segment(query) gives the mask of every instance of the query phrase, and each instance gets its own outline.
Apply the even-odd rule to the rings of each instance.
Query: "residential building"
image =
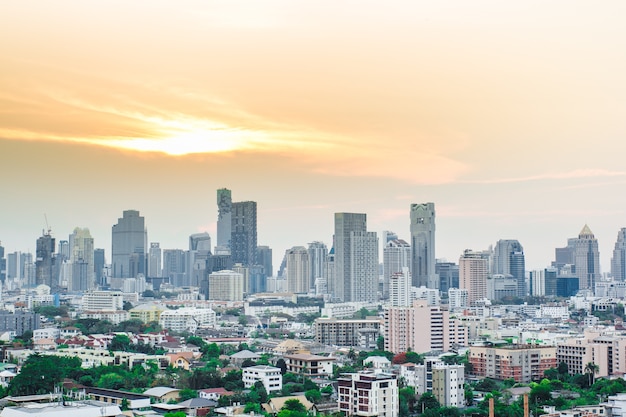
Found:
[[[410,209],[410,226],[411,238],[412,266],[411,270],[413,286],[425,286],[429,288],[438,288],[439,283],[435,271],[435,208],[434,203],[425,203],[423,204],[411,204]]]
[[[258,365],[254,366],[248,367],[242,369],[242,378],[245,388],[252,388],[257,381],[262,382],[267,392],[269,393],[282,390],[282,377],[280,368],[263,365]]]
[[[244,275],[241,273],[229,270],[223,270],[225,271],[214,272],[208,275],[208,295],[207,299],[211,300],[228,301],[242,301],[244,293]]]
[[[194,333],[200,327],[214,327],[216,323],[216,314],[212,309],[206,308],[183,307],[176,310],[167,310],[161,313],[159,319],[159,323],[163,328],[178,332],[189,331],[187,332]]]
[[[357,301],[376,301],[378,297],[378,240],[375,232],[367,232],[366,214],[350,213],[335,213],[335,245],[335,283],[330,287],[336,292],[331,295],[344,302]]]
[[[470,304],[487,297],[487,280],[489,268],[488,259],[480,252],[476,252],[469,250],[465,250],[459,261],[459,280],[460,288],[468,290],[468,301]]]
[[[439,289],[442,293],[446,293],[449,289],[454,288],[459,288],[459,267],[456,263],[452,262],[448,262],[441,260],[437,260],[435,267],[435,272],[439,279]]]
[[[333,375],[333,365],[336,359],[335,358],[309,354],[292,354],[283,356],[287,367],[287,372],[314,378],[317,377],[328,377]]]
[[[141,304],[129,310],[130,318],[139,320],[144,323],[158,322],[162,312],[168,309],[159,304]]]
[[[465,407],[465,401],[464,388],[465,378],[464,365],[450,365],[444,364],[438,357],[426,357],[421,365],[410,363],[400,365],[400,375],[405,381],[408,386],[416,387],[416,394],[421,395],[427,392],[433,394],[441,405],[447,407]]]
[[[286,251],[286,268],[287,290],[290,292],[294,293],[307,294],[312,287],[309,259],[309,252],[304,246],[296,246]]]
[[[384,330],[385,334],[385,350],[396,353],[405,352],[410,349],[417,352],[441,351],[445,352],[455,345],[468,346],[469,330],[458,320],[450,315],[448,311],[439,306],[429,306],[426,300],[416,300],[411,307],[391,307],[385,310]]]
[[[504,347],[484,346],[471,346],[469,352],[469,360],[472,365],[474,375],[481,377],[486,377],[501,380],[512,379],[518,382],[528,383],[532,381],[538,381],[544,378],[544,371],[557,366],[557,348],[553,346],[523,345],[509,345]]]
[[[453,311],[465,309],[469,307],[469,293],[467,289],[451,288],[448,291],[449,310]]]
[[[257,246],[257,264],[262,265],[264,273],[266,277],[273,277],[273,268],[272,249],[268,246]]]
[[[123,217],[118,219],[118,223],[112,226],[112,278],[134,278],[139,274],[146,274],[147,234],[144,217],[140,216],[139,211],[133,210],[127,210],[123,212]]]
[[[95,276],[94,255],[94,241],[88,228],[82,228],[76,227],[73,232],[69,237],[69,244],[70,260],[73,266],[72,268],[71,279],[68,284],[68,290],[73,291],[84,291],[96,288],[97,284]]]
[[[401,271],[393,273],[390,277],[389,282],[389,305],[396,307],[407,307],[411,305],[412,301],[411,280],[411,276],[408,267],[403,267]]]
[[[399,404],[397,378],[394,374],[377,373],[370,371],[363,371],[358,373],[348,374],[338,379],[338,396],[339,410],[349,416],[357,416],[370,417],[374,416],[385,417],[397,417],[399,412]]]
[[[108,311],[123,310],[124,296],[122,292],[104,291],[91,291],[84,294],[82,298],[82,310],[99,311]]]
[[[316,280],[320,278],[326,279],[326,267],[328,255],[328,248],[323,242],[316,241],[309,243],[308,248],[309,262],[308,260],[309,268],[309,288],[314,288]]]
[[[316,342],[324,345],[376,347],[376,342],[381,334],[382,320],[376,317],[362,320],[352,319],[341,320],[336,318],[319,318],[315,320],[315,338]]]
[[[406,267],[406,273],[410,280],[411,254],[411,246],[405,241],[397,238],[384,242],[383,253],[383,299],[388,299],[390,296],[390,281],[393,274],[402,273]],[[412,281],[409,282],[409,288],[412,284]]]
[[[40,328],[41,318],[39,314],[23,311],[10,312],[5,310],[0,310],[0,334],[9,331],[15,332],[16,336],[21,336],[27,331],[33,331]]]

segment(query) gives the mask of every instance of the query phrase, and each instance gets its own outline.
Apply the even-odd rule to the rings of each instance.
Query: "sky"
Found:
[[[216,241],[216,189],[231,188],[234,200],[258,202],[258,244],[273,247],[275,269],[286,249],[316,240],[332,245],[334,212],[366,212],[371,231],[392,230],[408,241],[410,203],[435,202],[437,215],[436,256],[456,262],[464,249],[484,250],[499,239],[518,239],[524,246],[528,270],[549,266],[555,251],[588,224],[599,240],[602,272],[609,272],[611,252],[619,229],[626,226],[626,122],[626,34],[624,1],[384,1],[190,1],[0,1],[0,240],[7,251],[34,251],[36,240],[48,226],[57,240],[66,239],[76,226],[89,228],[97,246],[105,248],[110,261],[111,228],[126,209],[137,209],[145,217],[149,242],[160,242],[162,248],[187,248],[189,234],[207,230]]]

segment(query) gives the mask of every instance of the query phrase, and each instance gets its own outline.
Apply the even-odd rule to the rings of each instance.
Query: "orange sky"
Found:
[[[160,241],[165,248],[186,247],[187,235],[204,229],[215,235],[215,189],[231,187],[235,201],[256,200],[259,204],[259,243],[273,246],[277,262],[286,248],[318,239],[331,244],[334,211],[367,212],[371,231],[391,229],[408,239],[408,204],[434,200],[438,213],[437,255],[454,261],[465,248],[481,249],[501,238],[518,238],[525,247],[530,267],[543,267],[552,259],[554,246],[562,246],[587,222],[600,240],[603,272],[609,270],[610,251],[618,229],[626,225],[622,186],[625,182],[626,30],[622,22],[626,6],[623,2],[457,1],[317,1],[219,1],[1,2],[0,7],[0,174],[4,180],[0,237],[7,250],[33,250],[46,212],[56,237],[64,240],[75,226],[91,227],[97,246],[110,250],[110,228],[124,209],[135,208],[146,216],[150,241]]]

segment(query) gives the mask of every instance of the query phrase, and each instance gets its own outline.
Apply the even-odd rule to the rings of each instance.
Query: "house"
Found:
[[[287,355],[303,353],[310,353],[305,347],[303,343],[292,339],[287,339],[276,346],[272,351],[277,355]]]
[[[270,393],[274,391],[280,391],[282,388],[282,377],[280,368],[262,365],[257,365],[242,369],[242,377],[245,388],[251,388],[258,381],[262,382],[267,392]]]
[[[314,404],[307,400],[304,395],[297,395],[293,396],[275,397],[270,399],[267,404],[262,404],[264,411],[270,414],[278,414],[284,406],[288,400],[297,400],[304,405],[307,411],[312,411]]]
[[[187,370],[189,370],[192,362],[195,357],[194,352],[189,352],[168,353],[166,355],[169,360],[170,364],[175,368],[181,368]]]
[[[327,377],[333,375],[333,364],[336,358],[316,355],[299,353],[299,354],[284,355],[284,358],[288,372],[313,377]]]
[[[372,356],[363,360],[363,364],[366,365],[371,365],[372,368],[377,369],[387,369],[391,364],[391,362],[386,357],[382,356]]]
[[[150,398],[148,395],[131,393],[130,392],[115,390],[91,387],[84,387],[85,393],[89,395],[93,400],[119,405],[117,406],[122,406],[124,401],[128,404],[128,408],[133,409],[137,409],[146,407],[150,407]]]
[[[198,397],[207,399],[217,401],[223,396],[229,396],[234,395],[234,392],[225,390],[225,389],[220,387],[218,388],[213,388],[203,389],[198,391]]]
[[[175,388],[167,387],[154,387],[145,391],[143,394],[148,396],[152,398],[157,402],[164,402],[166,403],[172,400],[177,401],[180,399],[179,394],[180,390]]]
[[[249,360],[256,362],[262,357],[258,354],[249,350],[243,350],[230,355],[230,361],[233,365],[241,367],[244,361]]]

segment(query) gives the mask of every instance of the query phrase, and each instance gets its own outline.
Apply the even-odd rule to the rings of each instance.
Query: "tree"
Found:
[[[180,402],[188,400],[193,398],[197,398],[199,393],[195,390],[187,388],[179,390],[179,400]]]
[[[592,387],[595,376],[599,371],[599,366],[593,362],[590,362],[585,365],[584,370],[585,374],[588,374],[589,378],[589,386]]]
[[[130,349],[131,342],[128,336],[121,334],[116,334],[113,338],[109,346],[109,351],[129,351]]]
[[[285,374],[287,371],[287,367],[286,363],[284,359],[280,358],[281,359],[278,359],[276,363],[276,367],[280,368],[281,372],[281,375],[285,375]]]
[[[439,403],[435,396],[432,393],[426,392],[421,395],[418,401],[417,406],[417,410],[423,412],[429,409],[436,409],[440,407]]]
[[[406,352],[402,352],[397,354],[393,357],[392,362],[394,364],[402,364],[407,362],[407,356]]]
[[[256,364],[252,359],[248,358],[246,358],[242,363],[241,368],[245,368],[253,366],[257,365]]]
[[[305,393],[305,397],[311,402],[316,404],[320,402],[322,397],[322,396],[319,390],[315,389],[310,389],[312,390],[307,390]]]
[[[377,349],[381,351],[385,350],[384,349],[384,336],[380,335],[377,339],[376,345],[377,343]]]
[[[289,399],[291,400],[287,400],[281,409],[282,410],[294,411],[299,412],[307,412],[306,408],[299,400],[295,399]]]
[[[49,356],[42,356],[38,354],[32,354],[25,362],[20,372],[10,383],[7,392],[10,395],[23,395],[46,394],[54,391],[54,387],[61,383],[63,379],[68,376],[75,370],[81,370],[81,361],[77,358],[69,358]]]

